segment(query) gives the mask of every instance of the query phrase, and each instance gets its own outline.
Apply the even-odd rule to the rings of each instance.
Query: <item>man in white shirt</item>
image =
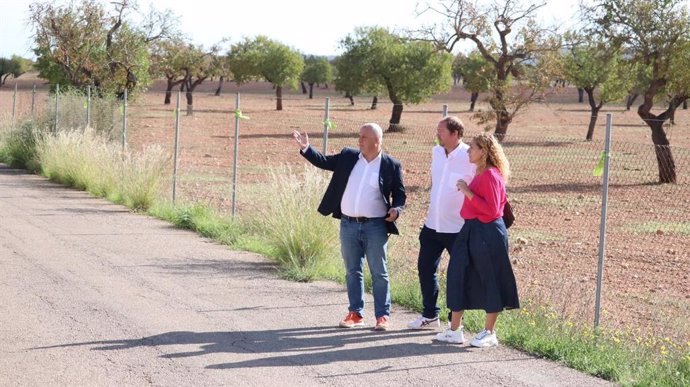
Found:
[[[440,327],[438,316],[440,309],[437,305],[438,291],[437,271],[440,263],[441,255],[444,249],[450,254],[452,246],[464,223],[460,213],[463,202],[464,196],[456,187],[457,180],[462,179],[469,183],[475,175],[475,166],[469,162],[468,145],[464,144],[461,139],[464,133],[464,126],[459,118],[453,116],[445,118],[438,123],[437,132],[438,145],[434,146],[432,150],[431,177],[432,177],[431,198],[427,217],[419,236],[420,246],[418,258],[418,272],[424,309],[421,316],[408,324],[409,329],[420,329]]]
[[[341,249],[346,271],[346,281],[349,303],[348,314],[338,325],[344,329],[364,326],[364,296],[363,263],[365,256],[372,278],[372,288],[376,321],[375,330],[388,330],[391,307],[389,280],[387,268],[387,243],[389,234],[399,234],[395,223],[405,205],[406,198],[400,162],[383,152],[381,147],[382,137],[382,130],[378,124],[368,123],[360,127],[359,140],[359,150],[351,148],[344,148],[337,154],[325,156],[309,145],[307,134],[294,131],[293,136],[300,149],[301,155],[318,168],[334,172],[317,211],[324,215],[331,215],[340,219],[340,235]]]

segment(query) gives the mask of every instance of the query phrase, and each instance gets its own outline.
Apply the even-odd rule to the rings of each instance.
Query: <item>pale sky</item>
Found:
[[[179,16],[180,30],[192,39],[194,43],[209,46],[228,36],[234,42],[261,34],[290,46],[305,54],[326,55],[339,55],[338,42],[357,27],[376,25],[393,29],[412,28],[430,20],[426,16],[417,17],[415,11],[417,4],[427,2],[416,0],[347,0],[343,1],[321,0],[239,0],[222,2],[215,0],[138,0],[141,9],[146,10],[151,2],[157,10],[170,9]],[[27,24],[29,0],[0,0],[3,19],[0,23],[0,57],[9,57],[14,54],[33,58],[31,32]],[[576,13],[576,0],[548,0],[547,6],[540,11],[541,19],[548,23],[567,25]]]

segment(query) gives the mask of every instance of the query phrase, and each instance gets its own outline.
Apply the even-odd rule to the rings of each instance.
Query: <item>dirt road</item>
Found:
[[[415,315],[396,307],[392,316],[393,330],[381,333],[370,329],[345,330],[334,327],[346,311],[346,295],[341,285],[324,282],[305,284],[279,280],[270,261],[253,254],[236,252],[147,216],[132,214],[127,209],[0,165],[0,385],[164,385],[187,386],[234,385],[327,385],[346,386],[358,383],[377,385],[603,385],[608,383],[505,347],[483,350],[432,343],[432,332],[405,331],[404,324]]]

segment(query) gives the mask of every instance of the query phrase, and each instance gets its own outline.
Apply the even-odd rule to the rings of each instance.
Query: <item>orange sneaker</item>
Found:
[[[382,316],[378,318],[377,317],[376,325],[374,329],[374,330],[381,331],[385,331],[389,329],[389,317],[387,316]]]
[[[347,316],[339,323],[339,326],[343,328],[351,328],[364,326],[363,316],[362,318],[357,312],[349,312]]]

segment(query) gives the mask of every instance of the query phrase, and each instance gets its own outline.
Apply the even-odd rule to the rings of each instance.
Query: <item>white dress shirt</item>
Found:
[[[376,158],[369,162],[360,154],[358,160],[351,172],[341,201],[341,212],[345,215],[353,217],[385,217],[387,214],[387,207],[380,189],[379,182],[379,178],[381,163],[381,152]]]
[[[470,146],[461,142],[457,148],[447,155],[444,148],[438,144],[432,150],[432,156],[431,173],[432,177],[431,198],[427,218],[424,224],[429,228],[441,233],[458,233],[465,222],[460,214],[464,198],[463,193],[458,190],[456,184],[459,179],[464,179],[469,185],[475,174],[476,166],[470,163],[467,151]]]

